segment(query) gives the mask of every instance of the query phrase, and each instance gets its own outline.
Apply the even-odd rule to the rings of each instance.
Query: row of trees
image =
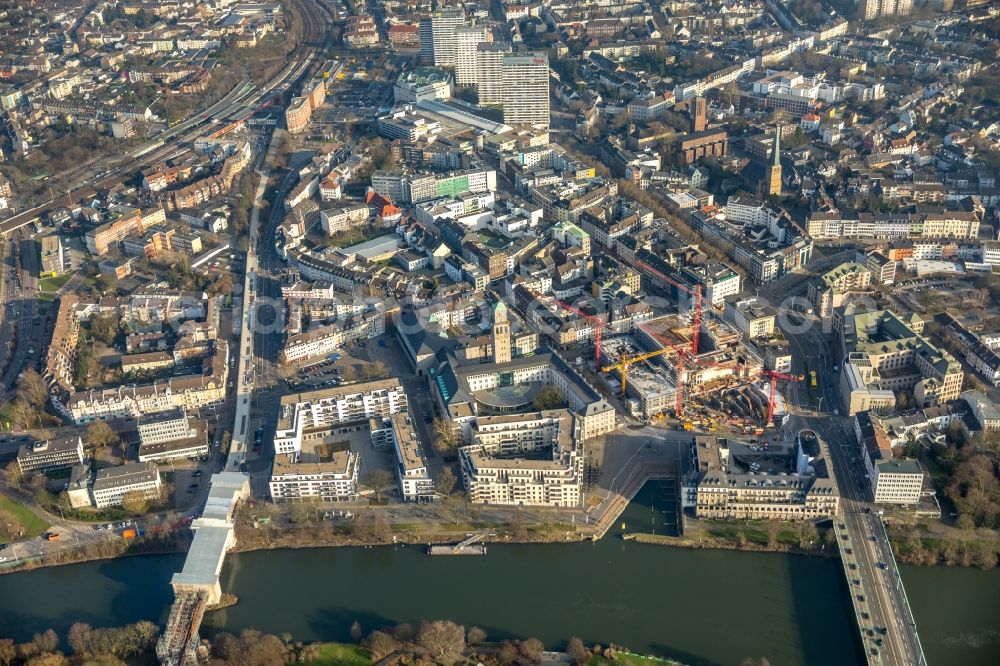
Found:
[[[360,624],[355,622],[351,629],[352,637],[368,648],[374,661],[398,652],[413,655],[418,663],[427,663],[420,657],[428,657],[438,663],[451,663],[467,656],[472,662],[495,666],[539,664],[546,646],[536,638],[490,642],[486,631],[476,625],[468,628],[447,620],[428,621],[422,622],[416,627],[406,623],[373,631],[363,638]],[[613,659],[617,648],[586,647],[579,638],[573,637],[568,643],[566,650],[573,664],[584,664],[595,654]]]
[[[117,628],[95,628],[83,623],[76,623],[70,627],[66,638],[72,653],[67,655],[60,651],[60,636],[52,629],[35,634],[31,641],[19,644],[9,639],[0,639],[0,666],[68,666],[72,664],[83,664],[97,666],[123,666],[139,656],[152,655],[159,632],[158,626],[146,620]]]
[[[988,570],[997,566],[998,556],[995,543],[990,534],[981,540],[974,538],[965,539],[957,538],[925,539],[911,532],[908,536],[893,534],[897,557],[906,564],[927,565],[973,566]]]

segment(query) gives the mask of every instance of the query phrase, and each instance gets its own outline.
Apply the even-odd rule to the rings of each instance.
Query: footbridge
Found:
[[[180,666],[197,662],[196,651],[199,639],[198,633],[205,610],[221,601],[222,592],[219,577],[227,553],[236,543],[233,515],[238,503],[248,497],[250,492],[249,477],[241,472],[224,471],[211,476],[207,500],[201,516],[192,522],[194,536],[182,569],[171,578],[174,597],[165,629],[157,645],[157,657],[164,666]]]

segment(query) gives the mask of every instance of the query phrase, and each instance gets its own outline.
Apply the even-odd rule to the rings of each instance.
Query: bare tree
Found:
[[[14,641],[10,639],[0,639],[0,666],[10,666],[14,663],[17,653]]]
[[[374,660],[379,660],[387,656],[400,647],[398,641],[391,635],[383,631],[374,631],[368,637],[366,642],[371,655]]]
[[[796,526],[796,533],[798,540],[799,549],[805,549],[809,547],[818,540],[819,536],[816,525],[809,521],[800,521]]]
[[[567,647],[567,653],[573,664],[578,665],[585,663],[590,657],[590,653],[585,646],[581,639],[577,637],[572,637],[569,641]]]
[[[84,434],[84,440],[87,445],[97,449],[115,445],[120,442],[118,435],[114,431],[104,420],[97,420],[88,425]]]
[[[451,495],[456,486],[457,480],[455,475],[449,466],[445,466],[438,476],[437,483],[437,488],[440,493],[445,496]]]
[[[33,634],[32,642],[39,652],[48,653],[54,652],[58,649],[59,643],[59,636],[51,627],[44,632]]]
[[[5,468],[5,470],[8,486],[19,490],[24,479],[24,475],[16,460],[9,463]]]
[[[531,637],[521,642],[519,648],[522,655],[532,663],[540,663],[542,655],[544,651],[544,645],[539,639]]]
[[[447,655],[460,654],[465,647],[465,632],[463,627],[450,621],[439,620],[432,622],[422,622],[417,632],[417,643],[424,648],[437,660]]]
[[[353,641],[359,643],[363,636],[363,632],[360,623],[356,620],[352,625],[350,629],[351,636]]]
[[[45,404],[48,398],[48,390],[45,381],[40,374],[34,368],[28,368],[18,380],[18,387],[20,395],[24,397],[28,402],[37,408],[42,408]]]
[[[33,427],[38,421],[39,415],[37,409],[33,406],[24,398],[17,398],[12,405],[12,414],[15,422],[19,427],[27,429]]]
[[[381,468],[369,469],[365,476],[363,484],[371,490],[374,494],[376,503],[381,503],[382,499],[382,494],[394,484],[394,479],[392,474],[388,470]]]
[[[486,631],[476,625],[467,629],[467,643],[471,646],[476,646],[486,641],[487,637]]]
[[[453,453],[457,447],[459,442],[459,434],[457,429],[452,421],[438,416],[434,421],[434,434],[436,446],[441,453],[449,455]]]
[[[134,514],[140,514],[145,513],[149,506],[149,500],[144,493],[137,491],[131,491],[124,494],[122,498],[122,507],[127,511]]]

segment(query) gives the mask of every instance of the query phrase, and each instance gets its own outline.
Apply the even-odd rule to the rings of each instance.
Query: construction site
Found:
[[[713,431],[718,427],[748,434],[759,433],[784,413],[783,402],[777,390],[777,382],[799,378],[765,370],[762,360],[744,343],[741,335],[726,322],[710,316],[698,318],[700,332],[695,336],[694,318],[688,315],[669,314],[642,322],[631,335],[604,339],[601,349],[600,375],[611,389],[620,395],[632,416],[647,421],[670,416],[676,417],[686,429],[698,428]]]

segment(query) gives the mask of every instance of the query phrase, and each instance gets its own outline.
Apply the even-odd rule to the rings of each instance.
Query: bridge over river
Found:
[[[235,544],[233,514],[238,503],[250,495],[250,478],[240,470],[245,459],[249,434],[250,410],[254,385],[253,313],[257,260],[255,248],[252,244],[247,253],[241,314],[237,319],[240,324],[240,342],[237,348],[235,414],[230,447],[224,470],[211,477],[207,499],[201,515],[191,523],[194,536],[182,570],[172,577],[171,584],[175,596],[164,631],[157,645],[157,656],[164,666],[180,666],[197,663],[196,652],[199,640],[199,630],[205,609],[220,602],[222,594],[219,577],[227,553]],[[250,238],[256,240],[260,206],[267,180],[266,172],[260,180],[251,217]]]

